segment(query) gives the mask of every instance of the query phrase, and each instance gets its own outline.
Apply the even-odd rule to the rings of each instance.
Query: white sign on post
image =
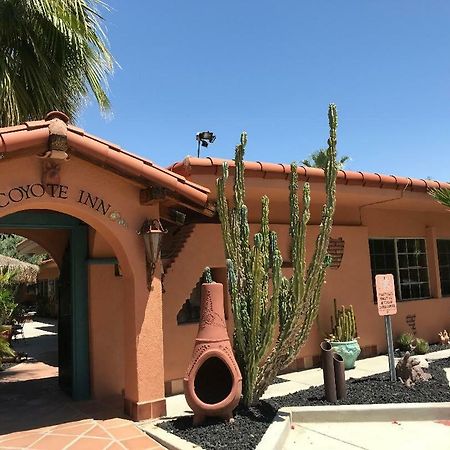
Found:
[[[396,377],[393,342],[391,315],[395,315],[397,312],[397,306],[396,302],[394,278],[392,274],[387,274],[383,275],[375,275],[375,281],[377,297],[378,314],[384,317],[386,336],[387,342],[390,377],[392,382],[396,382]]]
[[[385,275],[376,275],[375,277],[377,297],[378,312],[380,316],[393,315],[397,313],[397,306],[396,302],[395,291],[394,278],[392,274],[387,274]]]

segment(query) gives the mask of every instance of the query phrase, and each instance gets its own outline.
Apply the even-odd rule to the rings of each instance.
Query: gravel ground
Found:
[[[20,364],[20,362],[3,362],[1,365],[0,372],[13,367],[18,364]]]
[[[292,406],[316,406],[329,404],[324,398],[324,392],[323,385],[280,397],[273,398],[260,402],[249,410],[238,408],[235,412],[235,421],[229,424],[216,420],[210,420],[200,427],[192,427],[192,415],[161,423],[160,427],[204,448],[209,450],[218,449],[241,450],[254,449],[267,429],[274,417],[278,408]],[[338,404],[359,404],[433,402],[450,402],[449,384],[443,369],[450,367],[450,357],[431,363],[428,371],[433,377],[430,381],[417,384],[411,388],[407,388],[399,382],[390,382],[388,372],[359,379],[352,379],[348,381],[348,397],[346,401],[339,401]]]
[[[6,361],[4,359],[1,365],[0,372],[13,367],[21,363],[22,362],[26,361],[26,357],[24,354],[20,354],[16,359],[10,358],[11,357],[6,358],[5,357]]]
[[[248,409],[238,407],[234,412],[234,422],[230,423],[226,423],[222,420],[208,418],[203,425],[197,427],[193,427],[192,422],[192,416],[185,416],[159,424],[160,427],[186,440],[201,446],[202,448],[210,450],[220,449],[239,450],[254,450],[271,423],[276,414],[277,409],[262,400],[256,405]]]
[[[282,383],[288,381],[288,380],[278,377],[276,377],[273,382],[272,384],[277,384]]]

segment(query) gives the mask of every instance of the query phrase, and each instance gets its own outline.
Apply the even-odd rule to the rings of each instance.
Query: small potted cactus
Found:
[[[357,330],[355,316],[352,305],[350,305],[348,309],[343,306],[339,310],[337,307],[335,298],[334,301],[334,319],[331,315],[331,326],[330,343],[335,350],[344,360],[345,370],[355,368],[355,362],[361,351],[358,341]]]

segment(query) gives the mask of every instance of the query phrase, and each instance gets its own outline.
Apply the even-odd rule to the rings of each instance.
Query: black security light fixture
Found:
[[[197,157],[200,157],[200,148],[201,146],[206,148],[210,144],[214,142],[216,138],[216,137],[213,132],[209,131],[205,131],[201,132],[196,133],[196,139],[198,142]]]

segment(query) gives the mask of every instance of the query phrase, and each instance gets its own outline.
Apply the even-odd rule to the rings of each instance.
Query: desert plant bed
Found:
[[[436,344],[431,344],[429,345],[429,349],[427,353],[431,353],[444,350],[450,350],[450,346],[448,345],[444,345],[440,343],[434,343]],[[406,352],[401,350],[397,348],[396,350],[395,348],[395,357],[402,357],[404,356]],[[424,355],[419,355],[412,350],[410,353],[413,356],[422,356]]]
[[[193,427],[191,415],[159,423],[160,427],[186,440],[199,445],[204,449],[224,449],[235,450],[254,449],[259,442],[275,416],[277,410],[282,407],[303,406],[318,406],[331,405],[324,399],[324,389],[322,385],[283,396],[260,401],[255,405],[247,409],[239,407],[235,411],[235,418],[233,423],[226,423],[222,421],[209,419],[201,426]],[[410,388],[405,387],[401,382],[390,382],[388,372],[357,379],[348,380],[348,395],[346,401],[338,401],[337,405],[366,404],[406,403],[450,402],[449,382],[443,368],[450,368],[450,357],[430,363],[428,371],[433,378],[426,382],[418,383]]]

